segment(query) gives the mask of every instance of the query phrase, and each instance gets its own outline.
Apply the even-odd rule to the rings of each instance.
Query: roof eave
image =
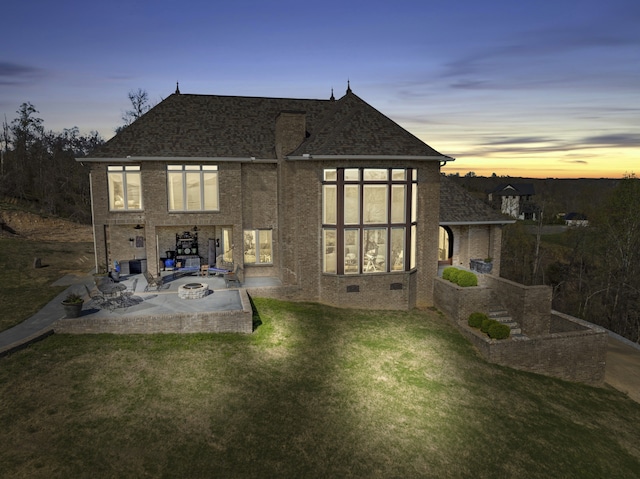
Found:
[[[114,162],[123,163],[137,163],[151,161],[158,161],[193,162],[245,162],[268,163],[276,163],[278,159],[268,159],[252,157],[196,157],[174,156],[128,156],[126,157],[85,158],[76,158],[77,162],[98,163]]]
[[[293,155],[285,157],[288,160],[358,160],[396,160],[419,161],[438,161],[443,162],[454,161],[453,158],[443,155],[324,155],[304,154],[302,155]]]
[[[441,221],[438,223],[442,226],[463,226],[484,225],[498,225],[511,224],[516,223],[516,220],[492,220],[488,221]]]

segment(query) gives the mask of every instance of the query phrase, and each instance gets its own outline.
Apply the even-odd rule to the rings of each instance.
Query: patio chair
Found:
[[[183,265],[174,269],[173,277],[177,278],[194,273],[199,274],[201,270],[200,259],[199,257],[195,258],[186,258]]]
[[[150,288],[155,287],[156,291],[160,290],[164,284],[164,279],[160,276],[159,276],[155,278],[147,271],[143,273],[148,285],[145,286],[144,292],[148,292]]]
[[[227,271],[229,272],[224,273],[225,284],[228,289],[230,285],[237,285],[239,288],[241,284],[239,277],[239,265],[235,264],[232,271]]]
[[[223,275],[233,270],[233,263],[229,263],[224,261],[224,255],[220,255],[216,258],[216,262],[214,266],[208,265],[207,276],[212,273],[214,276]]]
[[[123,291],[122,295],[125,296],[129,296],[129,297],[133,295],[137,286],[138,278],[135,278],[132,283],[132,284],[131,288],[124,291]]]
[[[134,278],[131,288],[126,290],[122,292],[121,296],[119,299],[123,307],[128,308],[126,307],[132,306],[141,302],[141,299],[138,297],[134,300],[133,294],[134,295],[138,280],[138,278]]]
[[[98,292],[92,292],[89,287],[85,284],[84,286],[88,296],[90,299],[89,303],[100,309],[109,309],[109,311],[113,311],[115,309],[115,305],[113,301],[105,296],[98,288]]]

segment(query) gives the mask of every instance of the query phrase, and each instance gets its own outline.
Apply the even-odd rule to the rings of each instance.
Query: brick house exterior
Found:
[[[349,89],[341,99],[313,100],[181,94],[178,90],[81,161],[91,166],[92,206],[96,265],[112,268],[115,260],[135,264],[155,275],[160,274],[169,256],[189,255],[211,264],[219,256],[242,267],[244,277],[273,277],[281,284],[276,294],[285,299],[315,301],[340,306],[379,309],[406,309],[433,304],[433,283],[438,271],[438,241],[440,217],[441,166],[452,158],[442,155],[359,98]]]
[[[512,184],[502,184],[487,193],[489,202],[497,209],[503,213],[517,219],[526,220],[537,220],[538,208],[533,199],[535,192],[533,184],[529,183],[514,183]]]
[[[441,178],[440,199],[440,242],[439,263],[468,268],[472,259],[479,259],[483,260],[491,258],[493,264],[491,274],[500,276],[502,232],[503,225],[512,224],[516,221],[507,215],[497,211],[469,193],[462,187],[444,176]]]

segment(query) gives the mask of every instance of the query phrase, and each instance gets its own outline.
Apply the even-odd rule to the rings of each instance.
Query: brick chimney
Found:
[[[302,111],[282,111],[276,118],[275,138],[276,158],[281,159],[296,149],[306,139],[306,112]]]

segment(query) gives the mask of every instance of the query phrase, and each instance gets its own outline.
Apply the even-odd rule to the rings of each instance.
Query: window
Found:
[[[417,220],[417,169],[357,168],[339,169],[324,169],[323,194],[323,272],[338,274],[363,274],[381,272],[405,271],[415,267]]]
[[[140,166],[108,166],[107,170],[109,198],[109,206],[110,210],[142,210],[141,176],[140,171]]]
[[[232,228],[224,227],[222,229],[222,243],[221,245],[223,253],[223,261],[229,263],[233,263],[233,241]]]
[[[168,165],[168,189],[169,211],[217,211],[219,207],[218,170],[217,165]]]
[[[255,230],[244,230],[243,234],[244,238],[244,264],[273,264],[272,253],[272,230],[268,229],[257,229]]]
[[[323,249],[325,253],[323,257],[323,272],[328,273],[337,273],[337,259],[336,230],[327,228],[323,230]]]

